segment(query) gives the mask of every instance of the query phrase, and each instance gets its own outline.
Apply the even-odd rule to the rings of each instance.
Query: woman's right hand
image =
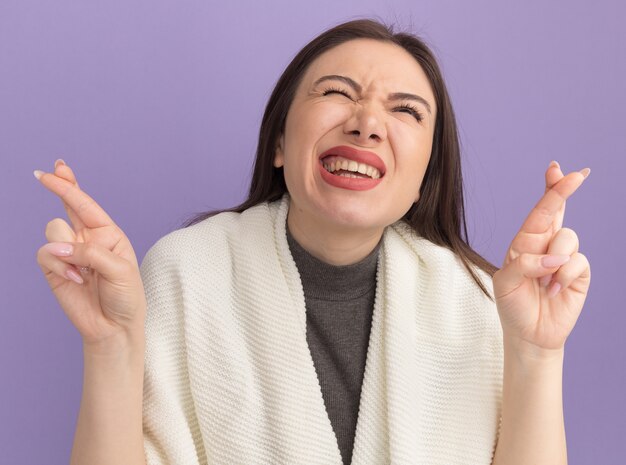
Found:
[[[81,190],[71,169],[58,159],[53,173],[42,173],[38,179],[44,186],[60,198],[66,210],[73,227],[59,217],[47,223],[45,234],[48,242],[37,251],[37,260],[52,290],[65,313],[80,333],[86,345],[97,346],[119,343],[120,337],[126,341],[131,337],[143,337],[146,307],[146,300],[138,263],[132,245],[124,233],[92,198]],[[67,257],[54,252],[54,245],[72,246],[74,252]],[[79,283],[68,276],[68,271],[76,273],[84,282]],[[79,269],[88,266],[88,271]]]

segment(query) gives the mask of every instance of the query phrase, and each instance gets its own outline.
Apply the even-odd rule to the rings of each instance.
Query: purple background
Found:
[[[140,261],[150,246],[194,212],[235,205],[246,196],[262,111],[275,82],[295,53],[317,34],[339,22],[374,15],[420,34],[432,47],[443,68],[460,127],[468,222],[472,247],[500,267],[508,245],[544,190],[544,173],[551,159],[559,161],[565,173],[590,166],[592,175],[568,202],[564,225],[575,230],[593,269],[593,282],[583,311],[567,343],[564,376],[564,405],[570,465],[623,463],[626,455],[624,264],[625,134],[626,10],[617,2],[552,1],[386,1],[248,2],[210,4],[206,1],[53,1],[1,0],[0,5],[0,154],[3,168],[0,195],[2,255],[0,331],[0,464],[65,464],[69,461],[82,387],[81,337],[61,310],[36,262],[36,250],[45,243],[45,223],[56,217],[67,218],[59,200],[34,180],[33,169],[52,170],[55,158],[63,158],[74,168],[82,188],[95,198],[129,236]]]

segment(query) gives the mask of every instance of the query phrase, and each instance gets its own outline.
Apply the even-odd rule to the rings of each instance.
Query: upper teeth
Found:
[[[349,160],[339,157],[333,157],[334,159],[330,163],[322,161],[324,168],[331,172],[339,170],[345,170],[365,174],[376,180],[381,177],[379,170],[369,165],[363,163],[359,163],[353,160]]]

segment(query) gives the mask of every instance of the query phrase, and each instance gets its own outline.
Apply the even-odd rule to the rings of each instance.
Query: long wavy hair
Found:
[[[402,32],[395,33],[393,27],[372,19],[357,19],[337,25],[320,34],[300,50],[279,78],[266,106],[260,128],[255,162],[248,197],[243,203],[230,209],[197,213],[184,223],[182,227],[188,227],[221,212],[240,212],[264,202],[270,202],[280,199],[287,190],[282,167],[275,169],[273,162],[278,141],[285,128],[286,117],[302,77],[311,63],[324,52],[347,41],[360,38],[368,38],[398,45],[412,55],[427,75],[434,93],[437,108],[431,156],[420,189],[420,197],[402,218],[419,235],[454,252],[461,260],[473,279],[490,300],[495,301],[472,268],[470,263],[481,269],[492,277],[498,269],[469,246],[464,206],[460,148],[454,112],[439,66],[432,52],[422,39],[413,34]]]

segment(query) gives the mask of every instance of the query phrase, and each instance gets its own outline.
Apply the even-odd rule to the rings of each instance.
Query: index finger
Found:
[[[526,219],[521,228],[521,232],[532,233],[543,233],[547,231],[553,223],[560,209],[565,205],[565,201],[578,189],[585,179],[585,175],[580,172],[574,172],[565,176],[561,179],[548,190],[535,206]]]
[[[38,179],[46,188],[61,198],[76,213],[78,217],[84,224],[87,228],[96,228],[105,226],[116,225],[107,213],[87,194],[68,181],[53,174],[40,171]]]
[[[558,162],[552,161],[545,174],[546,187],[544,193],[547,193],[558,181],[564,177],[563,173]],[[564,217],[566,202],[564,202],[562,208],[560,208],[555,217],[554,226],[554,232],[558,231],[562,226]]]
[[[59,177],[68,181],[76,186],[80,191],[80,187],[72,170],[63,160],[60,159],[55,162],[54,174]],[[75,234],[81,231],[85,226],[81,220],[71,207],[67,203],[63,202],[63,205],[72,224]]]

